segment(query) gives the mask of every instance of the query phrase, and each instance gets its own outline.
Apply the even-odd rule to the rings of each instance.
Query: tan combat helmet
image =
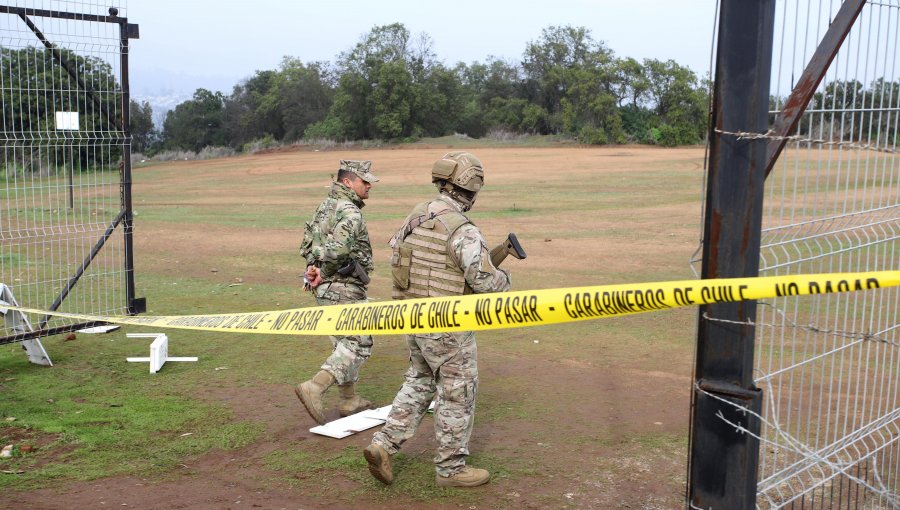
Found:
[[[466,210],[471,209],[477,195],[484,183],[484,172],[482,164],[478,158],[467,152],[451,152],[444,155],[440,160],[436,161],[432,169],[432,182],[437,186],[439,190],[447,193],[464,204]]]

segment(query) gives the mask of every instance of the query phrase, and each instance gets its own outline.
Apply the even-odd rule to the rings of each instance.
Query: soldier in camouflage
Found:
[[[481,162],[468,152],[450,152],[434,164],[431,178],[441,192],[437,198],[416,206],[391,241],[392,261],[393,298],[400,299],[505,291],[510,288],[509,273],[493,266],[485,240],[480,231],[464,214],[470,209],[483,183],[484,174]],[[491,479],[488,471],[467,466],[468,444],[474,422],[475,400],[478,383],[476,342],[474,332],[406,335],[410,361],[404,383],[395,398],[385,425],[375,435],[364,453],[371,474],[386,485],[392,483],[391,455],[395,454],[406,440],[412,437],[435,396],[434,425],[438,445],[435,460],[438,486],[471,487],[485,484]]]
[[[320,204],[312,220],[306,223],[300,253],[306,259],[305,288],[314,292],[318,305],[347,304],[367,301],[366,288],[369,281],[368,274],[373,270],[372,251],[366,224],[360,210],[368,196],[373,183],[380,180],[371,173],[371,161],[341,160],[336,178],[326,199]],[[295,392],[312,418],[321,425],[325,423],[323,396],[330,386],[337,382],[340,391],[339,412],[342,417],[373,407],[372,402],[357,395],[355,389],[359,369],[370,355],[373,344],[372,335],[331,336],[333,351],[313,378],[296,386]]]

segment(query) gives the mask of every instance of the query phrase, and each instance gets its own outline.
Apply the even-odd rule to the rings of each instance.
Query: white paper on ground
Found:
[[[361,431],[383,424],[386,420],[388,414],[392,406],[388,405],[381,408],[363,411],[350,416],[344,417],[325,424],[311,428],[310,432],[335,438],[340,439],[344,438]]]
[[[388,405],[380,408],[363,411],[350,416],[344,417],[325,424],[311,428],[310,432],[338,439],[341,439],[362,431],[384,424],[392,406]],[[429,410],[433,410],[434,406],[434,401],[429,405]]]

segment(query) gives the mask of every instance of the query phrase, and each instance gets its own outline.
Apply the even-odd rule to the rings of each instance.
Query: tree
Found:
[[[708,102],[706,90],[698,82],[697,76],[689,68],[681,66],[671,59],[665,62],[653,59],[645,59],[644,66],[650,85],[648,90],[649,100],[657,117],[659,134],[658,141],[661,145],[669,146],[696,143],[702,139],[705,133]]]
[[[375,27],[351,50],[340,55],[338,63],[340,78],[332,107],[329,115],[338,118],[344,139],[357,139],[392,138],[407,134],[410,108],[409,91],[411,80],[407,66],[411,55],[410,33],[402,23],[388,25]]]
[[[392,139],[425,136],[441,136],[454,128],[465,107],[455,75],[436,60],[430,38],[423,34],[413,38],[402,23],[375,27],[351,50],[340,55],[338,66],[340,76],[328,119],[309,128],[307,135],[339,132],[342,139]]]
[[[815,93],[813,100],[814,108],[824,112],[818,118],[819,123],[817,127],[820,131],[816,136],[834,140],[862,140],[867,136],[869,113],[863,111],[867,97],[867,92],[863,84],[857,80],[835,80],[826,84],[822,92]]]
[[[163,134],[164,146],[169,149],[191,150],[197,152],[208,146],[225,146],[225,132],[223,128],[224,97],[221,92],[214,92],[201,88],[195,91],[192,99],[179,104],[172,110],[167,113],[163,128]]]
[[[414,76],[413,87],[414,92],[411,116],[412,126],[411,135],[415,137],[426,136],[442,136],[455,133],[465,112],[465,99],[463,89],[455,72],[439,64],[435,64],[418,78]]]
[[[249,142],[267,137],[272,140],[292,141],[301,137],[308,126],[325,118],[333,100],[333,87],[330,83],[326,64],[316,63],[305,65],[298,59],[286,56],[282,59],[279,70],[257,71],[255,75],[234,87],[232,94],[224,100],[224,116],[226,140],[229,145],[239,149]]]
[[[132,139],[131,146],[133,152],[142,153],[146,153],[151,151],[153,145],[158,142],[158,133],[154,128],[152,106],[146,101],[140,103],[130,100],[130,128]]]
[[[900,81],[886,81],[883,77],[874,80],[870,87],[871,93],[871,105],[874,110],[881,110],[874,114],[872,129],[876,131],[868,136],[875,138],[878,143],[885,144],[895,144],[897,135],[897,114],[889,111],[897,102],[900,97]]]
[[[614,64],[615,66],[616,80],[614,81],[613,92],[616,97],[618,106],[629,105],[636,108],[643,107],[647,99],[651,83],[645,72],[644,68],[638,61],[633,58],[627,57],[627,58],[616,60]]]
[[[373,83],[370,94],[366,99],[367,111],[371,112],[371,116],[368,126],[370,132],[377,138],[393,139],[411,135],[412,103],[413,95],[412,78],[407,70],[404,61],[390,61],[378,66],[371,76]]]
[[[289,57],[284,57],[272,91],[277,97],[281,118],[284,128],[284,141],[291,141],[301,138],[308,126],[325,119],[333,102],[334,90],[331,78],[331,72],[326,63],[317,62],[304,65],[300,60]]]
[[[231,95],[223,99],[222,109],[223,131],[225,142],[235,148],[239,148],[249,141],[269,135],[279,139],[284,136],[284,129],[277,103],[277,95],[275,91],[275,86],[278,72],[270,70],[258,71],[251,77],[245,80],[234,87]]]
[[[456,120],[456,130],[477,138],[482,136],[490,130],[497,129],[518,131],[523,122],[523,102],[528,103],[523,94],[521,69],[515,64],[504,60],[491,57],[486,64],[475,62],[468,66],[459,63],[453,71],[458,88],[458,108],[459,114]],[[529,115],[528,126],[534,125],[534,115]],[[535,131],[543,131],[545,127],[538,127]],[[516,115],[516,120],[511,119],[510,115]]]
[[[546,111],[547,124],[545,133],[565,133],[590,139],[589,143],[619,142],[624,140],[624,133],[617,109],[617,100],[613,93],[617,76],[613,52],[601,42],[594,41],[586,28],[568,26],[562,27],[552,26],[543,30],[539,41],[528,43],[522,65],[525,76],[526,98]]]

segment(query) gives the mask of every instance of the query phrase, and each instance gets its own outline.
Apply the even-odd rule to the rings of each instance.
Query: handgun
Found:
[[[357,261],[353,260],[337,270],[337,273],[343,276],[353,276],[360,280],[363,285],[368,285],[370,278],[361,264]]]
[[[498,245],[490,251],[490,255],[491,261],[495,267],[498,267],[508,255],[510,255],[517,259],[526,259],[526,253],[519,243],[515,234],[510,232],[507,239]]]

